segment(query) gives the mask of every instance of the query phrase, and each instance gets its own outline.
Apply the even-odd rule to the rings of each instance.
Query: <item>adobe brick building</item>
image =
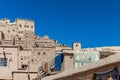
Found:
[[[35,27],[34,22],[33,20],[19,19],[15,19],[15,22],[10,23],[10,19],[5,19],[7,18],[0,20],[0,72],[4,72],[1,74],[0,75],[0,79],[15,80],[33,80],[37,77],[38,67],[44,62],[50,60],[48,59],[52,59],[57,55],[55,54],[61,52],[62,49],[69,49],[69,47],[67,47],[64,45],[58,44],[56,40],[52,40],[47,36],[41,37],[34,35],[35,31]]]

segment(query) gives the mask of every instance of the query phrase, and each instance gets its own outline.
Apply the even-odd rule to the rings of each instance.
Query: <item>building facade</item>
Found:
[[[56,40],[50,40],[48,36],[40,37],[35,35],[35,28],[34,21],[32,20],[20,19],[20,18],[15,19],[15,22],[10,22],[10,19],[5,19],[7,18],[0,20],[0,71],[4,73],[0,75],[0,79],[15,80],[34,80],[37,76],[38,71],[38,67],[40,67],[43,63],[52,59],[56,56],[56,53],[61,51],[61,50],[65,48],[65,49],[69,48],[64,45],[58,44]]]

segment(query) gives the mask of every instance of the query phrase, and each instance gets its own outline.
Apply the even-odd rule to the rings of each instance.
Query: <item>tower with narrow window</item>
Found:
[[[77,51],[78,50],[79,51],[81,47],[81,43],[77,42],[73,42],[72,47],[73,50]]]
[[[2,37],[0,39],[11,40],[14,38],[23,39],[26,37],[30,37],[29,38],[33,36],[34,36],[34,21],[33,20],[19,19],[20,18],[15,19],[15,22],[10,22],[10,19],[3,18],[5,19],[0,19],[0,29],[1,33],[0,36],[2,36],[4,35],[4,38]]]

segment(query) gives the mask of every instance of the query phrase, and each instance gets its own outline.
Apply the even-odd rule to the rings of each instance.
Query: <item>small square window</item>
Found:
[[[22,69],[27,69],[28,66],[26,65],[22,65]]]
[[[71,59],[74,57],[70,56],[70,60]]]
[[[40,55],[40,52],[38,52],[38,55]]]
[[[21,38],[18,38],[18,40],[21,40]]]
[[[33,26],[30,27],[33,28]]]
[[[46,55],[45,51],[43,54],[44,55]]]
[[[77,47],[78,47],[77,43],[76,46]]]
[[[23,60],[23,58],[20,59]]]
[[[32,63],[34,61],[32,58]]]
[[[22,27],[21,23],[19,26]]]
[[[29,26],[26,27],[29,28]]]

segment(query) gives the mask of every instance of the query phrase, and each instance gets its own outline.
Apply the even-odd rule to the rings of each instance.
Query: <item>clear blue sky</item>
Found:
[[[40,36],[47,35],[49,35],[51,39],[57,39],[59,43],[64,43],[68,45],[69,46],[71,46],[72,42],[76,41],[82,43],[82,47],[86,47],[105,46],[119,46],[120,44],[120,0],[0,0],[0,18],[10,18],[13,22],[14,18],[23,18],[32,19],[35,21],[36,33],[34,33]]]

